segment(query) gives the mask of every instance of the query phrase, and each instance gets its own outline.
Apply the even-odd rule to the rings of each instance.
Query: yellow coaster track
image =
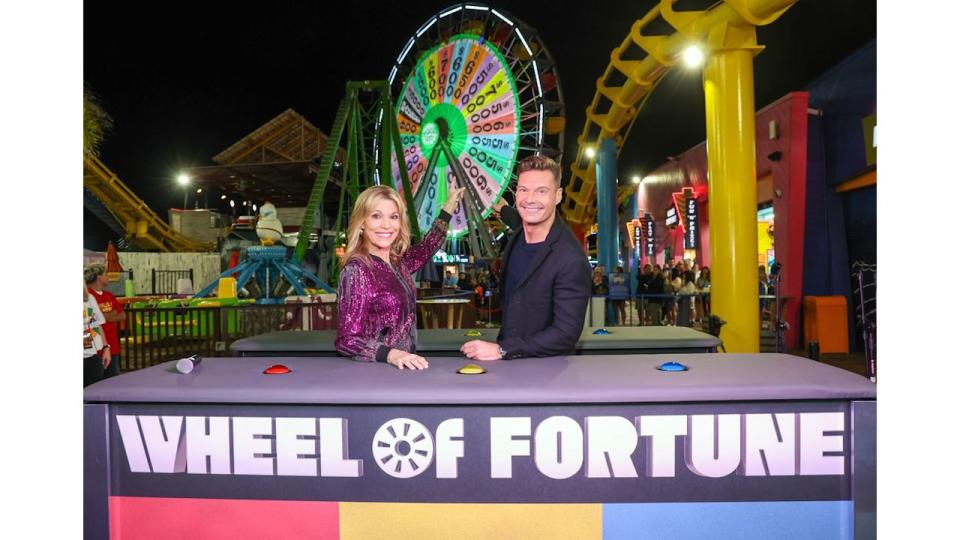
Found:
[[[586,150],[590,148],[597,150],[602,139],[612,139],[619,153],[645,100],[663,77],[676,62],[684,47],[692,43],[713,44],[723,40],[721,34],[737,32],[739,28],[770,24],[775,20],[797,0],[728,0],[719,3],[704,11],[674,11],[673,4],[676,0],[661,0],[659,4],[632,25],[630,34],[611,53],[610,62],[603,74],[597,81],[595,96],[586,110],[586,121],[578,141],[577,155],[571,165],[571,177],[566,189],[567,197],[562,206],[566,221],[589,228],[596,221],[596,180],[595,157],[587,157]],[[660,17],[676,30],[670,35],[646,35],[643,30]],[[647,54],[641,61],[624,59],[632,47],[638,47]],[[618,189],[617,204],[621,204],[637,187],[629,186]],[[618,85],[610,81],[625,77],[626,81]],[[755,46],[755,53],[763,49],[759,46]]]
[[[128,240],[142,249],[166,252],[202,252],[216,249],[214,244],[197,241],[180,234],[159,217],[143,200],[138,197],[111,171],[96,157],[84,154],[84,185],[106,208],[123,227]]]

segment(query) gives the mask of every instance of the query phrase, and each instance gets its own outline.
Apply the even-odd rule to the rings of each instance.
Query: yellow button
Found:
[[[482,374],[487,371],[481,367],[474,364],[467,364],[458,370],[458,374],[466,374],[470,375],[477,374]]]

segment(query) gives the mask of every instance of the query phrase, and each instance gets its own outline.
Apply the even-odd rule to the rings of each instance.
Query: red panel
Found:
[[[802,299],[804,256],[804,247],[808,150],[807,146],[808,134],[808,110],[809,92],[797,92],[791,94],[794,98],[791,104],[791,135],[790,142],[789,179],[790,195],[788,203],[788,211],[791,227],[786,242],[790,259],[795,271],[788,276],[784,276],[783,286],[785,293],[791,297],[785,308],[785,318],[792,326],[786,337],[788,345],[798,346],[800,342],[800,318]]]
[[[757,165],[758,177],[770,174],[773,180],[773,189],[781,195],[773,197],[776,259],[784,265],[781,281],[781,295],[785,298],[783,316],[790,326],[786,339],[787,347],[798,347],[800,331],[799,320],[802,293],[805,217],[805,201],[807,145],[807,106],[809,93],[804,92],[792,92],[757,113]],[[779,127],[779,138],[770,140],[768,126],[771,121],[776,121]],[[780,153],[779,159],[771,158],[775,151]]]
[[[174,539],[178,538],[229,539],[260,539],[264,538],[305,539],[339,539],[339,503],[334,502],[176,498],[132,497],[110,496],[109,505],[111,539]]]

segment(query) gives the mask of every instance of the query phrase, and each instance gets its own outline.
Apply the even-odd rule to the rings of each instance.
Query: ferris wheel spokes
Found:
[[[439,145],[445,154],[452,170],[457,187],[462,187],[466,188],[461,204],[467,219],[469,233],[468,237],[472,252],[483,258],[491,259],[496,257],[499,251],[495,246],[483,219],[482,212],[483,205],[475,186],[470,181],[460,162],[454,158],[453,153],[448,144],[445,140],[441,140]]]
[[[456,187],[465,187],[466,189],[458,209],[463,212],[463,219],[466,223],[468,245],[476,256],[487,259],[495,258],[498,254],[498,250],[484,221],[482,213],[484,206],[481,195],[470,181],[460,162],[456,159],[445,136],[439,137],[431,152],[427,165],[422,174],[414,197],[415,213],[422,222],[435,220],[433,204],[435,201],[434,197],[427,197],[431,186],[443,183],[445,188],[450,179],[446,175],[436,174],[437,165],[441,154],[445,157],[450,168],[449,173]],[[422,229],[430,227],[428,222]],[[445,196],[438,204],[445,202]]]

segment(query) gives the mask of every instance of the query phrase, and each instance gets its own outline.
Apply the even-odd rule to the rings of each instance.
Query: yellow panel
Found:
[[[544,539],[599,540],[602,536],[602,504],[495,504],[411,503],[364,503],[340,502],[340,540],[380,538],[415,538],[419,540],[474,539],[506,538],[515,539]]]
[[[765,259],[767,250],[774,248],[773,240],[768,232],[771,224],[765,221],[757,221],[758,253]]]
[[[233,277],[223,277],[219,279],[217,290],[217,298],[237,298],[237,288],[236,279]]]

